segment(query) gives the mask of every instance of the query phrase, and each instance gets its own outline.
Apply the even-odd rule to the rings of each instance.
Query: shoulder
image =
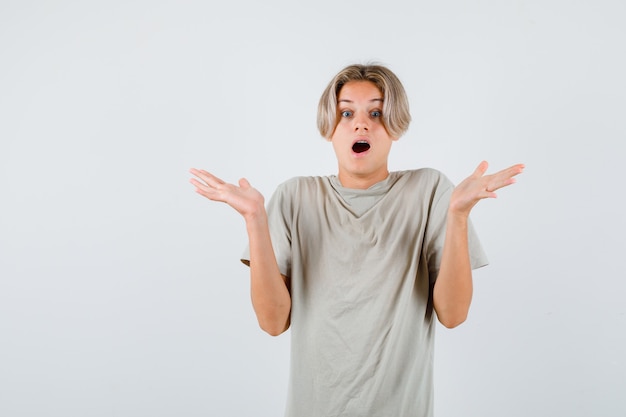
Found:
[[[395,177],[394,181],[405,186],[427,189],[438,190],[446,190],[455,187],[448,177],[439,170],[432,168],[421,168],[410,170],[398,171],[390,173]]]
[[[285,191],[290,192],[295,192],[305,190],[327,187],[330,183],[330,177],[322,176],[296,176],[284,181],[278,185],[277,190]]]
[[[308,211],[312,210],[320,204],[324,204],[330,193],[330,177],[309,177],[301,176],[299,177],[294,177],[284,181],[277,186],[267,206],[268,212],[281,212],[285,216],[292,216],[303,211]]]
[[[322,193],[327,193],[331,187],[330,177],[320,176],[297,176],[284,181],[278,185],[274,193],[274,198],[289,199],[301,199],[310,196],[316,196]]]

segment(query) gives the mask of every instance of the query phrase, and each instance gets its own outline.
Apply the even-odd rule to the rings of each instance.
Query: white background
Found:
[[[436,413],[438,417],[626,416],[626,334],[624,267],[623,151],[618,145],[626,136],[626,7],[622,1],[307,1],[102,1],[0,1],[0,416],[281,416],[287,389],[289,333],[273,339],[258,328],[249,302],[247,269],[237,260],[246,242],[244,222],[231,208],[198,197],[189,183],[189,167],[205,168],[232,182],[245,175],[268,199],[277,184],[293,176],[335,174],[333,147],[319,137],[315,127],[317,99],[332,76],[346,64],[376,60],[389,66],[406,85],[414,121],[408,133],[393,148],[389,167],[394,170],[432,166],[459,182],[486,158],[494,171],[520,161],[528,166],[516,185],[477,206],[472,216],[492,264],[476,273],[475,297],[468,322],[453,331],[438,326],[436,348]]]

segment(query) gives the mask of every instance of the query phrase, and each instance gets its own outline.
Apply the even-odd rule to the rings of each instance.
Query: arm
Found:
[[[244,217],[250,245],[250,260],[251,294],[252,302],[260,327],[271,335],[278,335],[284,332],[289,326],[291,303],[287,277],[280,273],[272,246],[263,196],[255,189],[251,187],[247,180],[241,179],[238,186],[226,183],[208,172],[201,170],[192,169],[191,173],[199,179],[191,179],[191,183],[196,187],[196,191],[210,200],[224,202],[236,210]]]
[[[466,319],[471,302],[473,289],[471,268],[468,244],[468,218],[471,210],[479,200],[486,198],[496,198],[495,190],[512,184],[516,181],[513,177],[523,172],[524,167],[521,163],[491,175],[484,175],[489,165],[483,161],[472,175],[459,184],[454,190],[451,197],[447,215],[446,232],[440,269],[433,291],[434,308],[441,323],[448,328],[456,327]]]
[[[288,286],[289,282],[287,277],[280,274],[271,242],[268,223],[265,210],[262,205],[257,215],[246,220],[246,225],[249,238],[250,257],[251,296],[253,305],[260,327],[270,335],[276,336],[287,330],[290,324],[291,299]]]

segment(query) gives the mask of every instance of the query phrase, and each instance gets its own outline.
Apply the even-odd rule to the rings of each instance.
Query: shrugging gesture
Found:
[[[337,162],[337,175],[299,176],[281,184],[279,197],[265,208],[263,196],[244,179],[232,185],[203,170],[191,169],[196,192],[210,200],[227,203],[244,217],[248,234],[252,303],[261,328],[273,336],[282,333],[291,325],[291,373],[285,417],[313,417],[321,415],[368,415],[433,417],[433,364],[435,315],[445,327],[454,327],[466,320],[472,299],[472,269],[486,265],[488,261],[468,216],[479,200],[496,197],[496,191],[512,184],[525,167],[521,163],[492,174],[486,174],[488,164],[483,160],[473,173],[453,188],[443,173],[434,169],[413,169],[389,172],[388,159],[393,144],[407,132],[411,119],[407,95],[398,77],[385,66],[356,64],[345,67],[333,77],[319,99],[317,119],[319,134],[331,143]]]

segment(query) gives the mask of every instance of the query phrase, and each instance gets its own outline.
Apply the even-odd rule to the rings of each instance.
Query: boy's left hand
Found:
[[[497,198],[495,191],[515,183],[515,176],[523,172],[525,166],[522,164],[517,164],[493,174],[485,175],[488,165],[487,161],[482,161],[478,166],[472,175],[468,177],[455,187],[452,194],[449,207],[449,213],[467,216],[478,201],[487,198]]]

